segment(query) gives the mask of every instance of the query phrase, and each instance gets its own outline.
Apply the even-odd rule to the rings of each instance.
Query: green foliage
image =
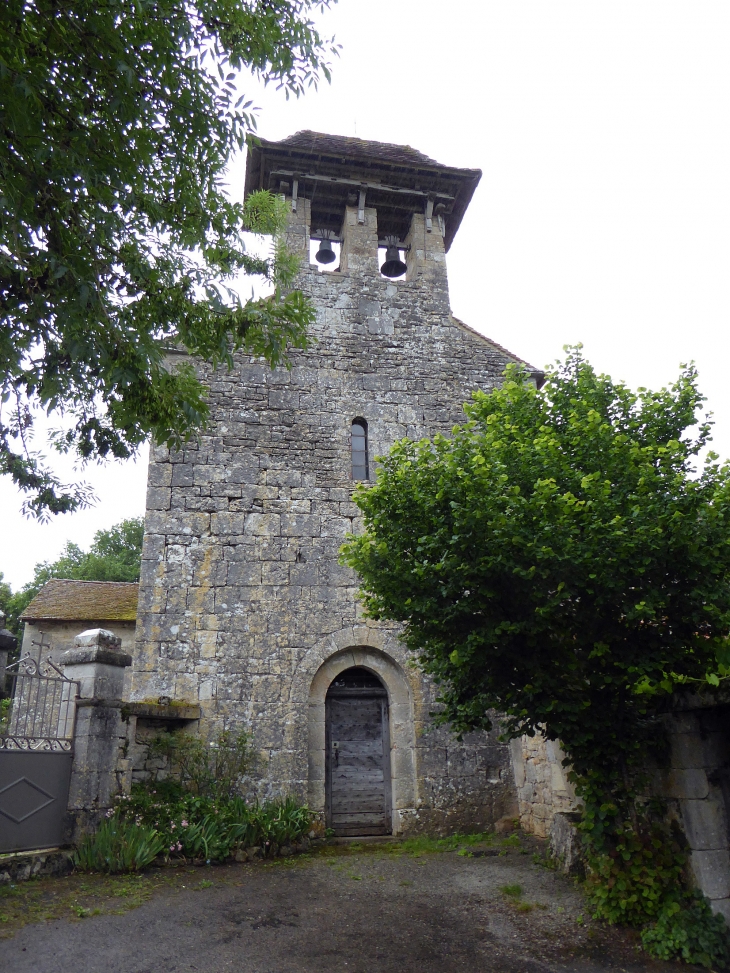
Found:
[[[687,864],[681,836],[664,824],[658,809],[640,805],[635,808],[634,821],[616,825],[599,840],[591,831],[591,826],[600,815],[600,807],[588,802],[580,827],[586,839],[585,846],[587,874],[585,889],[595,909],[595,916],[609,922],[641,927],[682,898],[683,874]]]
[[[93,837],[85,838],[77,852],[78,867],[90,870],[122,871],[143,868],[159,855],[201,862],[223,862],[241,848],[260,847],[264,855],[274,853],[279,847],[298,841],[308,833],[312,814],[292,797],[262,802],[248,801],[237,792],[253,763],[247,734],[223,731],[207,746],[199,739],[180,734],[161,734],[150,748],[150,754],[168,758],[168,777],[134,785],[131,795],[120,797],[110,817]],[[125,852],[118,847],[130,835],[138,832],[146,837]]]
[[[0,608],[7,613],[6,625],[13,634],[20,635],[20,616],[43,586],[53,578],[98,581],[134,582],[139,580],[144,529],[144,518],[129,518],[110,528],[97,531],[89,551],[85,552],[73,542],[68,542],[57,561],[36,563],[33,579],[3,602],[3,589],[11,590],[8,585],[0,585]]]
[[[103,821],[95,834],[85,836],[80,842],[74,856],[74,863],[78,870],[114,873],[139,871],[149,865],[165,848],[163,837],[154,829],[117,816]]]
[[[655,922],[642,931],[641,939],[645,949],[654,957],[661,960],[679,959],[711,969],[727,969],[730,965],[730,937],[726,923],[722,916],[713,914],[707,901],[699,894],[682,902],[671,902],[662,911]]]
[[[162,779],[134,785],[131,796],[121,798],[116,806],[115,819],[151,829],[160,836],[165,854],[169,857],[181,857],[196,861],[225,861],[238,849],[259,846],[266,855],[282,845],[297,841],[309,831],[311,820],[310,811],[292,798],[262,802],[247,801],[240,792],[243,781],[253,767],[253,758],[247,733],[223,731],[207,744],[198,738],[181,733],[159,735],[149,746],[149,755],[167,757],[167,775]]]
[[[199,430],[207,415],[204,390],[189,364],[169,369],[164,356],[175,345],[216,364],[229,364],[235,348],[262,355],[273,365],[284,360],[288,344],[303,345],[315,311],[301,293],[285,291],[293,269],[278,246],[267,261],[246,254],[241,231],[278,233],[277,204],[265,193],[245,209],[225,193],[225,170],[255,124],[251,102],[238,95],[236,80],[246,70],[297,95],[330,71],[325,58],[336,51],[315,29],[309,15],[331,0],[80,0],[60,4],[52,0],[8,0],[0,6],[0,305],[1,316],[0,467],[26,493],[25,512],[38,516],[75,509],[91,501],[84,485],[63,485],[29,444],[35,408],[66,417],[54,446],[84,458],[129,457],[148,436],[176,448]],[[270,299],[241,301],[235,283],[241,273],[266,277],[274,287]]]
[[[181,733],[159,735],[151,743],[149,749],[150,756],[165,756],[169,762],[169,772],[172,779],[166,786],[175,788],[178,784],[182,790],[198,797],[208,797],[215,801],[227,800],[233,797],[239,789],[241,780],[251,771],[254,762],[247,733],[223,731],[207,745],[200,738]],[[167,782],[159,782],[159,786],[164,787]]]
[[[403,624],[403,640],[439,685],[440,719],[458,732],[489,727],[494,710],[505,716],[504,730],[511,737],[539,732],[562,742],[584,810],[582,829],[593,874],[588,886],[599,916],[640,926],[656,918],[678,898],[685,853],[663,824],[661,807],[642,803],[642,765],[664,747],[660,717],[673,688],[689,681],[716,685],[730,662],[730,468],[710,453],[701,474],[695,472],[696,457],[709,441],[709,422],[695,423],[702,400],[693,368],[685,368],[671,389],[635,392],[594,371],[574,348],[538,391],[518,368],[509,368],[504,385],[490,394],[476,393],[465,409],[469,420],[448,438],[398,443],[380,463],[376,485],[355,494],[366,529],[343,546],[342,560],[360,573],[367,615]]]
[[[4,580],[4,576],[3,572],[0,572],[0,611],[7,616],[9,603],[12,597],[12,590],[10,584]]]
[[[730,624],[730,471],[710,460],[699,478],[692,474],[692,460],[708,441],[708,425],[689,435],[701,399],[692,368],[685,371],[672,389],[638,395],[593,371],[575,351],[538,392],[521,372],[511,369],[503,387],[489,394],[477,393],[466,407],[470,421],[447,439],[399,443],[381,461],[376,485],[356,493],[366,531],[343,546],[343,559],[360,573],[367,614],[404,623],[403,639],[439,683],[444,720],[460,731],[490,725],[489,710],[505,713],[510,736],[542,729],[570,747],[571,764],[582,779],[600,768],[612,778],[654,735],[655,696],[636,691],[648,677],[657,683],[672,671],[702,678],[726,651]]]
[[[174,787],[155,785],[135,785],[131,796],[119,801],[114,819],[151,829],[161,838],[163,850],[168,857],[180,857],[194,861],[223,862],[241,848],[260,847],[265,855],[284,845],[298,841],[306,835],[311,825],[311,812],[292,798],[273,800],[260,803],[237,796],[216,800],[208,796],[198,796],[179,787],[176,793]]]
[[[89,551],[81,556],[77,564],[72,566],[70,576],[78,580],[100,581],[135,582],[140,578],[141,558],[144,530],[144,518],[129,518],[106,530],[101,530],[96,533]]]

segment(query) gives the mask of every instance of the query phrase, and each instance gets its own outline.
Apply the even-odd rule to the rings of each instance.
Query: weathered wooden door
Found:
[[[391,832],[390,756],[387,694],[382,684],[371,672],[355,666],[333,681],[326,698],[327,782],[327,825],[341,836],[387,834]]]

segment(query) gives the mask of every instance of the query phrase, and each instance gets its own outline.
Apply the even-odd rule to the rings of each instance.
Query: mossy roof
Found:
[[[138,601],[138,583],[82,581],[59,579],[52,579],[44,586],[27,607],[21,616],[24,621],[55,620],[135,621]]]

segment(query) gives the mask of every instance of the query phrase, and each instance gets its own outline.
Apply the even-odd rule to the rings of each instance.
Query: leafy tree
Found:
[[[96,533],[90,550],[81,556],[77,563],[69,565],[69,576],[78,580],[132,582],[138,581],[140,576],[141,558],[144,529],[144,518],[132,518],[123,521],[107,530],[101,530]],[[60,574],[53,574],[57,577],[65,576]]]
[[[716,683],[727,659],[730,624],[730,471],[711,453],[700,476],[693,463],[709,439],[710,425],[695,419],[702,402],[693,368],[685,368],[670,390],[634,392],[593,370],[575,349],[538,390],[516,369],[509,370],[503,387],[489,394],[477,393],[465,408],[469,421],[448,438],[398,443],[380,463],[376,484],[354,495],[364,517],[364,534],[350,538],[342,550],[344,561],[359,572],[368,615],[403,623],[402,638],[440,685],[441,718],[460,732],[490,725],[494,710],[503,715],[508,736],[541,731],[563,743],[584,805],[583,827],[592,851],[599,913],[640,924],[656,914],[680,886],[682,850],[661,827],[659,811],[639,801],[641,765],[661,738],[659,718],[670,692],[684,680]]]
[[[98,581],[134,582],[139,580],[144,529],[143,518],[130,518],[108,529],[98,531],[88,552],[84,552],[78,545],[68,541],[59,558],[53,562],[43,562],[36,564],[33,579],[3,602],[4,589],[11,590],[8,585],[0,583],[0,609],[7,613],[7,628],[15,634],[19,634],[20,616],[43,586],[53,578]]]
[[[0,612],[7,616],[8,614],[8,607],[12,597],[12,590],[10,585],[4,581],[4,576],[3,572],[0,572]],[[7,626],[7,622],[5,622],[5,626]]]
[[[272,366],[285,359],[287,344],[302,345],[315,312],[300,292],[288,292],[295,268],[280,245],[267,260],[246,254],[241,229],[273,234],[281,228],[282,206],[267,193],[253,197],[247,207],[226,197],[224,170],[255,124],[251,103],[237,97],[235,78],[243,68],[297,96],[329,71],[325,58],[335,49],[319,35],[308,15],[331,0],[5,0],[0,8],[0,362],[0,467],[27,495],[24,511],[40,516],[84,506],[91,498],[84,485],[64,485],[29,445],[35,409],[65,417],[65,430],[56,432],[54,446],[84,458],[127,457],[149,436],[175,447],[195,433],[207,416],[204,391],[190,366],[165,367],[165,353],[173,344],[216,364],[229,364],[236,347],[264,356]],[[264,276],[274,285],[272,298],[242,302],[231,285],[242,272]]]

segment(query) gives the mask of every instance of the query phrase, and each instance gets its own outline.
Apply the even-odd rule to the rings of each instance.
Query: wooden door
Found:
[[[327,824],[338,836],[387,834],[391,832],[391,798],[387,694],[383,691],[345,689],[329,693],[326,700],[327,778]]]

